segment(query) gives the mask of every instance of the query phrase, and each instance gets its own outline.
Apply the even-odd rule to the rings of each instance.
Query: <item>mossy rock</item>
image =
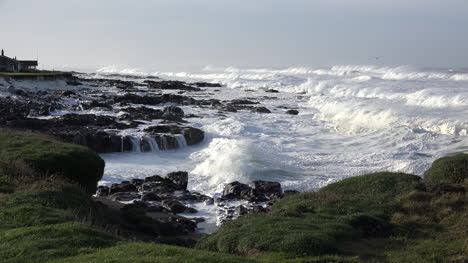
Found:
[[[4,162],[14,162],[20,160],[24,162],[43,175],[60,175],[80,184],[89,193],[95,193],[98,181],[102,178],[105,164],[102,158],[90,150],[84,147],[72,144],[64,143],[45,135],[4,130],[0,130],[0,159]]]
[[[432,164],[431,168],[424,173],[424,178],[427,182],[436,183],[452,183],[459,184],[463,182],[468,179],[468,154],[456,154],[458,155],[444,157],[436,160]]]

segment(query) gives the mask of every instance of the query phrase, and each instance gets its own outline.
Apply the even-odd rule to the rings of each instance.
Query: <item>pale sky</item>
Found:
[[[39,61],[43,66],[58,67],[67,66],[90,69],[113,65],[154,70],[178,71],[203,68],[208,65],[218,66],[261,67],[329,66],[339,64],[411,65],[421,67],[468,67],[468,0],[254,0],[36,0],[0,0],[0,48],[6,49],[6,55],[16,56],[21,59],[34,59],[39,52]]]

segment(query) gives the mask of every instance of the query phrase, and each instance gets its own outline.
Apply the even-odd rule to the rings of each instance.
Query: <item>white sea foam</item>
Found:
[[[369,172],[386,170],[422,174],[436,158],[451,153],[468,151],[468,73],[461,70],[420,70],[409,66],[395,67],[339,65],[327,68],[245,69],[232,67],[226,68],[208,67],[199,72],[156,72],[112,67],[101,69],[99,74],[116,73],[126,75],[156,76],[167,79],[178,79],[190,81],[204,81],[224,84],[225,88],[207,88],[204,97],[225,100],[244,98],[258,101],[274,112],[270,114],[256,114],[246,111],[218,114],[217,110],[185,107],[184,112],[204,117],[189,119],[190,124],[208,133],[204,144],[175,151],[142,153],[103,155],[107,162],[105,180],[111,182],[120,178],[137,177],[183,169],[191,172],[190,188],[211,193],[219,192],[223,184],[235,180],[245,182],[256,179],[282,181],[284,188],[306,190],[314,189],[343,178]],[[289,108],[299,109],[300,114],[296,116],[283,114]],[[266,93],[265,89],[276,89],[280,93]],[[138,131],[127,131],[132,135]]]

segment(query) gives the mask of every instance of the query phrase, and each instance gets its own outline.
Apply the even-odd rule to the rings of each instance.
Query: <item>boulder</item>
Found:
[[[289,110],[285,112],[287,113],[285,114],[293,115],[297,115],[300,113],[296,110]]]
[[[250,195],[251,200],[256,201],[264,201],[273,200],[281,198],[283,194],[281,186],[281,184],[277,182],[273,182],[265,181],[257,180],[259,181],[253,181],[250,185],[251,188]]]
[[[173,172],[168,174],[167,177],[173,184],[176,190],[187,190],[188,180],[188,173],[183,171],[179,171],[177,172]]]
[[[243,184],[237,181],[230,183],[225,186],[223,191],[222,198],[229,199],[248,199],[250,195],[251,189],[247,184]]]
[[[203,141],[204,139],[204,132],[201,130],[196,128],[188,127],[183,130],[183,134],[187,143],[188,146],[194,145]]]

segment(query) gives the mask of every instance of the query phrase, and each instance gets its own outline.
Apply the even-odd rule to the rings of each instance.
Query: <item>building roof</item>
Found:
[[[22,61],[17,61],[20,62],[22,65],[27,66],[38,66],[38,61],[34,60],[20,60]]]

